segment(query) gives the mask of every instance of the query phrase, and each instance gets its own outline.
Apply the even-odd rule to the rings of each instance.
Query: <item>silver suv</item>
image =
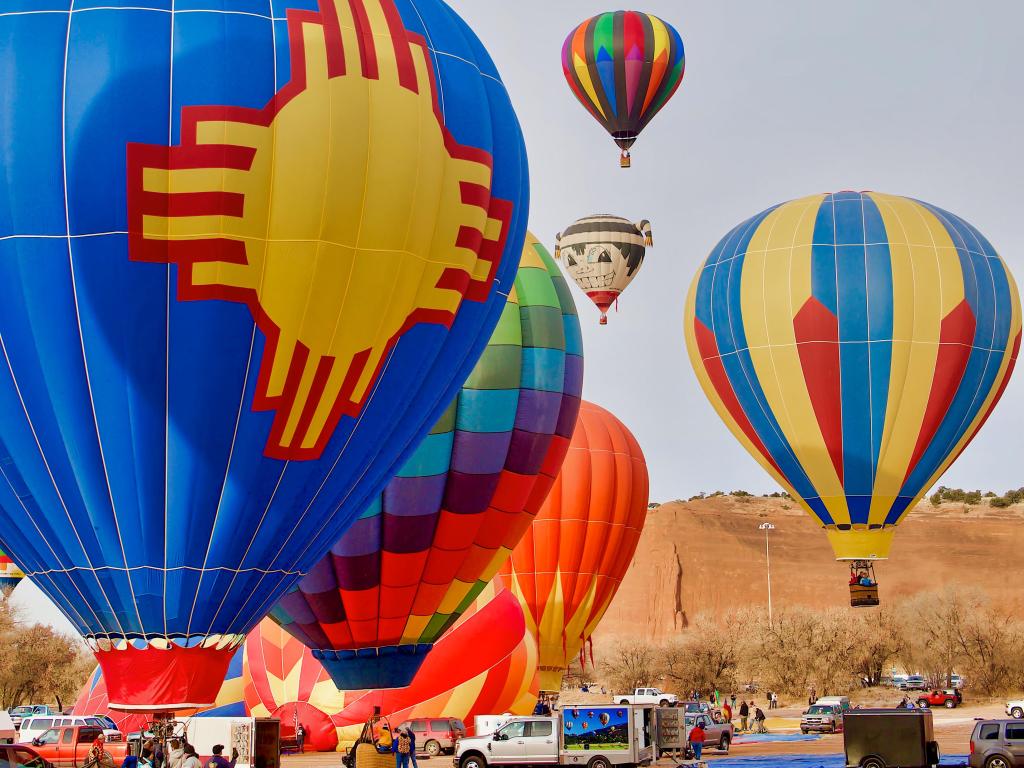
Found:
[[[971,737],[969,763],[970,768],[1013,768],[1024,767],[1024,723],[1016,720],[978,720]]]
[[[801,716],[800,729],[803,734],[814,732],[837,733],[843,729],[843,712],[840,705],[826,704],[816,704],[809,707]]]

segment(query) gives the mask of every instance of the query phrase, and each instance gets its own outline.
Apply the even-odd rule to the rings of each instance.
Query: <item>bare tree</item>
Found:
[[[607,680],[616,693],[631,693],[634,688],[654,686],[664,675],[659,663],[659,653],[653,645],[639,641],[629,641],[615,646],[602,662],[601,666]]]

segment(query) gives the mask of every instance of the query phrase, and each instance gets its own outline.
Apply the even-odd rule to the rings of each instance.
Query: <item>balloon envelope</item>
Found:
[[[556,236],[556,257],[563,261],[571,278],[601,311],[600,324],[607,325],[607,311],[634,279],[643,265],[646,249],[653,245],[651,224],[645,220],[634,224],[623,218],[609,215],[596,215],[579,220]]]
[[[224,0],[207,12],[111,6],[84,10],[61,0],[0,17],[0,84],[5,95],[5,126],[0,143],[0,444],[0,542],[86,637],[104,666],[114,704],[148,710],[210,705],[236,646],[273,603],[319,559],[380,490],[458,390],[490,335],[513,281],[524,236],[528,195],[523,139],[504,87],[480,42],[442,0],[293,0],[274,4],[276,20],[252,11],[250,0]]]
[[[528,235],[519,271],[503,315],[481,358],[451,406],[395,478],[310,574],[275,607],[270,615],[315,652],[342,690],[408,686],[432,644],[472,602],[511,552],[542,503],[564,459],[579,408],[583,369],[582,344],[576,309],[562,275],[542,244]]]
[[[503,576],[524,606],[529,629],[539,642],[540,690],[560,691],[562,677],[570,661],[576,657],[603,617],[634,555],[646,517],[649,485],[645,460],[636,439],[615,416],[602,407],[583,401],[569,452],[553,488],[540,511],[503,570]]]
[[[608,131],[627,158],[629,149],[643,130],[678,90],[684,76],[685,58],[682,40],[678,32],[670,25],[654,15],[632,11],[606,12],[587,20],[574,29],[565,40],[562,52],[563,71],[570,88],[582,105]]]
[[[969,443],[997,404],[1013,369],[1021,341],[1021,310],[1016,285],[1004,262],[980,232],[962,219],[924,202],[873,192],[814,195],[769,209],[739,225],[718,244],[695,279],[687,303],[685,329],[690,358],[705,393],[743,447],[825,527],[838,559],[887,558],[894,529]]]

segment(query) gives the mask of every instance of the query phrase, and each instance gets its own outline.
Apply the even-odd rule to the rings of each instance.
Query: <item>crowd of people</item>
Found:
[[[147,768],[235,768],[239,752],[233,748],[230,762],[223,754],[224,746],[219,744],[212,747],[212,756],[204,765],[193,746],[185,739],[174,738],[169,740],[166,755],[161,740],[150,738],[143,741],[138,755],[130,748],[120,768],[139,768],[143,765]],[[106,750],[106,738],[101,732],[94,741],[90,750],[90,757],[84,768],[113,768],[114,761],[110,753]]]

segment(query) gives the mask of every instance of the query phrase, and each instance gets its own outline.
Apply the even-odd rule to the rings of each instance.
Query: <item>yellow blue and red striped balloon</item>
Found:
[[[685,329],[690,358],[705,393],[738,440],[825,527],[838,559],[881,559],[887,557],[895,527],[960,454],[990,415],[1011,375],[1021,342],[1021,309],[1017,288],[1006,265],[980,232],[965,221],[934,206],[908,198],[872,192],[815,195],[776,206],[740,224],[717,245],[694,280],[687,303]]]

